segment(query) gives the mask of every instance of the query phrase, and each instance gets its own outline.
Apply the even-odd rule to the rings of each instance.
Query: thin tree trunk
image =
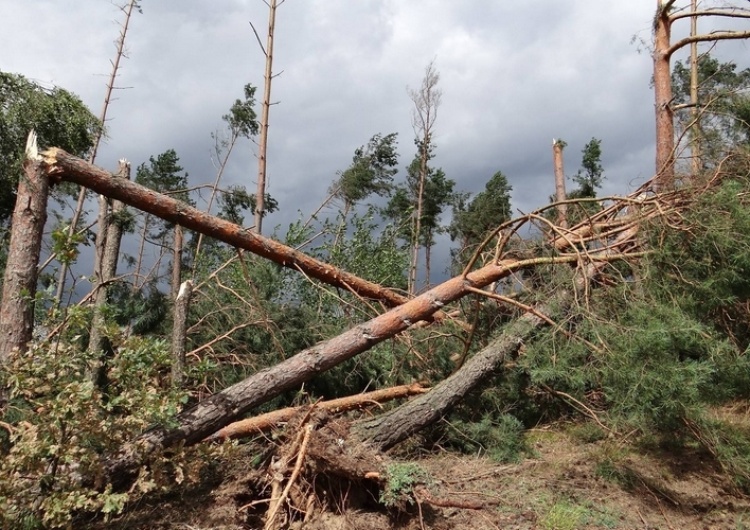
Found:
[[[145,249],[145,245],[147,237],[149,221],[151,216],[147,213],[144,217],[144,224],[141,235],[139,246],[139,250],[133,277],[133,283],[132,288],[133,292],[138,291],[144,282],[139,285],[140,280]]]
[[[101,352],[103,348],[104,330],[105,325],[104,310],[108,297],[109,284],[116,276],[122,233],[122,226],[115,218],[126,208],[121,201],[111,201],[111,209],[99,223],[99,232],[97,236],[97,255],[101,256],[98,261],[96,293],[94,307],[93,319],[88,350],[93,353]],[[118,172],[112,177],[130,180],[130,163],[124,159],[120,159]],[[93,370],[92,376],[99,382],[103,363],[103,359]],[[101,199],[108,203],[108,199],[102,194]],[[101,231],[107,232],[100,237]],[[107,212],[105,204],[104,212]]]
[[[417,274],[418,266],[420,242],[421,222],[427,166],[428,147],[430,139],[429,131],[425,130],[422,147],[420,155],[419,185],[418,187],[417,206],[415,216],[411,265],[408,285],[410,295],[414,295],[416,291]],[[426,122],[429,123],[430,119],[428,110]]]
[[[226,153],[222,159],[214,182],[212,188],[210,197],[206,209],[206,213],[210,214],[212,206],[216,196],[219,184],[224,172],[233,149],[239,136],[233,131],[226,149]],[[195,278],[196,270],[196,266],[200,253],[204,235],[201,233],[198,237],[193,260],[193,279]],[[220,152],[220,145],[217,140],[215,149],[218,157]]]
[[[4,277],[0,310],[0,364],[5,364],[14,350],[24,352],[32,338],[34,318],[34,303],[38,276],[37,267],[39,260],[43,231],[47,215],[46,211],[49,185],[42,163],[42,159],[38,156],[36,133],[32,131],[28,138],[23,166],[23,174],[19,180],[16,202],[12,220],[12,228]]]
[[[505,362],[517,354],[524,341],[528,339],[536,329],[546,324],[546,321],[531,313],[527,313],[507,326],[501,336],[477,353],[458,371],[438,384],[430,391],[389,412],[359,423],[355,428],[357,436],[380,450],[387,450],[423,428],[436,422],[491,374],[496,373]],[[547,307],[539,305],[535,309],[536,313],[548,314]]]
[[[431,283],[431,245],[425,245],[425,288],[429,290]]]
[[[134,7],[137,7],[137,0],[130,0],[129,4],[122,9],[125,14],[125,20],[120,33],[117,43],[117,49],[115,58],[112,64],[112,68],[109,81],[106,88],[103,106],[99,118],[103,129],[96,135],[91,153],[88,160],[92,165],[95,161],[98,149],[101,139],[109,105],[111,100],[115,82],[119,68],[120,61],[124,54],[124,45],[129,23]],[[70,238],[75,232],[82,213],[86,197],[86,188],[82,187],[79,191],[77,202],[68,231],[68,238]],[[57,288],[55,298],[56,303],[60,305],[64,290],[68,271],[68,267],[67,263],[62,263],[58,276]]]
[[[175,386],[179,386],[183,383],[185,368],[186,340],[187,328],[187,319],[190,302],[192,296],[193,282],[187,279],[180,287],[177,295],[174,300],[174,311],[172,341],[173,364],[172,369],[172,381]]]
[[[174,228],[173,255],[171,283],[171,299],[175,301],[181,289],[181,270],[184,239],[184,234],[183,229],[178,223]]]
[[[289,268],[300,271],[332,286],[346,289],[368,298],[381,300],[394,307],[408,301],[406,297],[314,258],[271,239],[266,238],[225,220],[212,216],[169,196],[161,194],[138,184],[120,179],[112,179],[109,173],[57,148],[53,148],[44,152],[48,166],[47,171],[51,178],[58,178],[85,186],[97,192],[130,205],[161,218],[251,252]]]
[[[690,103],[692,108],[691,143],[692,172],[695,177],[700,173],[702,168],[701,153],[701,145],[700,112],[698,97],[699,80],[698,75],[698,42],[694,41],[690,46],[691,71],[690,86]],[[697,35],[697,25],[698,17],[694,15],[691,19],[691,36]],[[694,14],[697,10],[697,0],[691,0],[691,10]]]
[[[264,52],[266,58],[264,78],[264,94],[262,106],[259,136],[258,169],[258,176],[255,211],[255,230],[258,234],[262,234],[262,224],[265,211],[265,196],[266,186],[267,164],[268,124],[269,120],[271,87],[273,76],[272,72],[275,23],[277,0],[270,0],[269,7],[269,16],[267,42]]]
[[[553,139],[553,159],[556,195],[556,201],[562,203],[557,205],[558,221],[558,225],[563,228],[567,228],[567,205],[563,203],[567,197],[566,193],[565,176],[563,158],[563,150],[566,143],[558,139]]]

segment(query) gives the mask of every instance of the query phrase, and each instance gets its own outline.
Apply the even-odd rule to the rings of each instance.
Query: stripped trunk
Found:
[[[668,11],[661,0],[657,0],[657,11],[654,21],[654,49],[653,53],[654,71],[655,116],[656,120],[656,151],[655,170],[659,187],[670,187],[674,185],[675,177],[675,153],[674,120],[672,104],[673,95],[671,78],[670,59],[671,22]]]
[[[563,159],[563,150],[566,143],[558,139],[553,139],[553,160],[555,181],[556,201],[561,203],[567,199],[566,191]],[[567,204],[560,204],[557,206],[558,220],[558,225],[563,228],[567,228]]]
[[[186,280],[180,287],[177,295],[174,300],[172,344],[173,361],[172,372],[172,381],[175,386],[181,386],[184,378],[186,346],[187,318],[193,285],[192,281]]]
[[[120,34],[116,44],[117,48],[115,59],[112,63],[112,69],[109,81],[106,88],[103,106],[99,118],[103,127],[105,122],[109,105],[111,101],[115,81],[118,73],[120,61],[124,54],[124,45],[130,19],[134,8],[138,8],[137,4],[137,0],[130,0],[129,4],[122,10],[125,14],[125,20],[122,26]],[[80,188],[76,206],[68,231],[68,237],[71,237],[75,232],[82,213],[86,197],[86,188],[82,187]],[[58,281],[55,299],[58,306],[61,301],[65,286],[68,269],[67,263],[62,263],[58,276]],[[94,164],[103,132],[103,128],[95,137],[94,145],[88,159],[90,163]]]
[[[268,123],[269,119],[271,86],[273,77],[272,70],[275,21],[277,7],[277,0],[270,0],[269,7],[269,16],[267,42],[264,52],[266,58],[264,78],[264,93],[259,134],[258,171],[258,177],[255,210],[255,230],[258,234],[262,234],[262,223],[265,212],[265,198],[267,166]]]
[[[698,93],[698,86],[699,82],[698,73],[698,42],[692,42],[690,46],[691,73],[690,84],[690,103],[692,108],[691,133],[691,150],[692,172],[695,177],[700,173],[702,168],[701,153],[701,136],[700,119],[701,109],[699,108]],[[697,35],[697,15],[691,18],[691,36]],[[691,10],[694,14],[697,10],[697,0],[691,0]]]

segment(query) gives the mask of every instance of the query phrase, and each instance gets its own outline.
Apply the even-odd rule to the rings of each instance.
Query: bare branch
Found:
[[[708,34],[704,34],[686,37],[675,43],[666,50],[666,54],[668,57],[678,50],[694,42],[712,42],[722,40],[733,40],[746,39],[750,38],[750,31],[717,31]]]
[[[266,57],[268,55],[264,46],[263,45],[258,33],[255,27],[252,22],[251,20],[249,23],[250,24],[255,36],[259,46]]]

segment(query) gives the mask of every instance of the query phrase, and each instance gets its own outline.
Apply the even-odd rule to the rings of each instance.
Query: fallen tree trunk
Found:
[[[107,197],[114,199],[166,220],[261,256],[287,268],[298,270],[329,285],[345,289],[364,297],[383,301],[387,306],[394,307],[404,303],[410,299],[382,286],[315,259],[299,251],[225,220],[210,215],[169,196],[161,194],[131,181],[113,178],[112,174],[58,148],[52,148],[43,152],[46,173],[51,181],[62,180],[76,183]]]
[[[287,421],[302,409],[311,406],[336,413],[365,408],[391,400],[429,392],[429,388],[416,384],[398,386],[321,402],[310,405],[284,408],[254,417],[238,421],[226,426],[210,436],[204,441],[220,441],[232,438],[238,438],[269,430],[281,423]]]
[[[423,428],[436,422],[490,375],[500,369],[506,360],[516,355],[526,339],[538,328],[546,324],[545,320],[533,313],[526,313],[506,327],[501,336],[477,353],[459,370],[438,384],[430,391],[391,411],[371,419],[359,422],[354,428],[355,435],[380,450],[387,450]],[[546,306],[537,306],[537,313],[546,314],[547,310]]]
[[[475,355],[459,370],[434,387],[431,391],[387,413],[373,419],[360,422],[355,428],[356,435],[378,449],[387,450],[423,428],[434,423],[442,417],[484,380],[500,369],[508,358],[517,354],[520,348],[536,329],[563,316],[570,306],[574,292],[581,292],[600,271],[605,264],[615,256],[614,249],[622,245],[630,244],[638,231],[635,227],[620,234],[610,247],[591,253],[588,258],[595,260],[578,270],[569,290],[554,295],[548,303],[531,308],[520,317],[506,326],[500,336]],[[551,313],[551,307],[556,311]]]
[[[253,408],[299,385],[409,328],[413,323],[424,320],[447,304],[460,298],[472,291],[509,276],[519,270],[544,263],[572,263],[580,260],[581,256],[571,255],[523,260],[507,260],[498,264],[490,264],[465,276],[456,277],[397,307],[349,330],[334,338],[322,342],[297,354],[274,366],[264,369],[212,396],[176,416],[169,426],[159,426],[147,431],[123,447],[119,453],[107,459],[105,465],[107,476],[116,484],[123,484],[151,453],[182,443],[192,444],[200,441]],[[616,258],[610,255],[605,261]]]

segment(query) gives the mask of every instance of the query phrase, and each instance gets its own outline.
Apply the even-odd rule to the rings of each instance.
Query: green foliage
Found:
[[[385,485],[381,492],[379,501],[387,507],[397,507],[403,509],[408,504],[414,504],[414,489],[416,485],[428,483],[429,475],[422,467],[415,463],[411,462],[405,463],[394,463],[388,466],[385,475]]]
[[[52,252],[56,254],[57,260],[61,263],[71,264],[77,259],[79,252],[79,245],[85,242],[85,235],[81,233],[74,233],[68,236],[69,226],[63,225],[54,229],[51,234],[52,244]]]
[[[257,135],[259,130],[259,126],[256,113],[254,109],[256,88],[250,84],[244,86],[244,100],[237,99],[230,109],[229,113],[221,117],[228,125],[231,132],[232,136],[237,137],[241,136],[247,138]]]
[[[445,432],[441,445],[455,449],[468,454],[485,454],[497,462],[517,462],[528,450],[524,437],[524,426],[515,416],[508,414],[500,414],[496,416],[485,415],[479,421],[469,422],[456,419],[451,421],[449,430]]]
[[[541,518],[539,522],[541,527],[546,530],[575,530],[582,527],[590,516],[590,512],[586,507],[568,500],[557,500]]]
[[[750,203],[746,192],[747,182],[729,179],[715,191],[699,197],[696,205],[684,214],[691,229],[677,230],[654,228],[653,244],[661,250],[648,259],[652,269],[652,284],[656,294],[661,300],[675,304],[688,314],[701,321],[709,324],[732,339],[742,351],[750,345],[750,321],[746,304],[750,298]]]
[[[512,188],[508,182],[507,178],[502,172],[498,170],[486,184],[484,191],[480,192],[468,203],[468,197],[460,197],[453,207],[453,219],[449,231],[452,240],[460,239],[462,247],[479,244],[489,231],[493,230],[511,218],[511,194]]]
[[[356,150],[351,165],[341,173],[339,178],[332,187],[333,194],[343,200],[346,212],[356,204],[373,194],[384,196],[391,192],[393,178],[397,171],[396,166],[398,162],[397,143],[397,133],[388,134],[384,137],[379,133],[371,138],[367,145],[361,147]]]
[[[231,186],[219,195],[219,211],[218,216],[233,223],[240,225],[244,224],[244,217],[243,212],[248,211],[253,215],[255,214],[256,200],[256,196],[249,194],[245,186]],[[267,192],[264,196],[264,209],[263,216],[278,210],[278,202]]]
[[[96,135],[100,133],[102,126],[99,121],[85,106],[77,96],[61,88],[56,87],[48,89],[30,81],[19,75],[0,72],[0,225],[9,222],[13,209],[18,179],[22,171],[21,166],[27,137],[31,128],[37,132],[40,148],[53,147],[60,147],[73,154],[84,157],[93,146]]]
[[[574,182],[579,186],[578,190],[574,191],[571,198],[575,198],[596,197],[596,189],[599,189],[604,178],[604,171],[601,162],[601,140],[593,138],[586,145],[582,152],[581,168],[573,178]]]
[[[153,423],[169,421],[180,408],[186,397],[182,392],[165,384],[164,376],[169,370],[171,359],[167,345],[161,341],[134,337],[123,342],[110,362],[109,380],[113,382],[104,396],[87,376],[93,357],[73,346],[60,343],[34,344],[25,354],[19,355],[0,373],[0,386],[7,389],[9,402],[2,419],[10,428],[10,436],[3,441],[0,469],[0,518],[4,527],[17,528],[18,523],[47,528],[64,528],[73,526],[75,518],[87,514],[109,515],[119,513],[127,503],[152,490],[165,488],[171,483],[195,478],[200,459],[188,463],[178,454],[156,459],[151,467],[143,469],[134,487],[126,493],[114,493],[109,486],[96,487],[103,475],[102,456],[115,450]]]
[[[750,103],[747,91],[750,86],[750,67],[738,71],[736,63],[730,62],[723,63],[708,54],[701,54],[698,60],[698,109],[700,114],[699,131],[701,141],[702,163],[708,169],[715,167],[727,151],[734,150],[738,144],[746,143],[750,140],[748,122],[748,110]],[[693,121],[690,93],[690,65],[689,60],[684,63],[677,60],[673,68],[672,81],[677,123],[684,129],[690,127]]]
[[[442,169],[432,167],[428,165],[424,183],[420,224],[419,245],[428,248],[434,246],[434,239],[437,234],[444,232],[446,228],[440,225],[442,212],[453,202],[455,181],[448,179]],[[399,237],[409,244],[414,241],[415,237],[414,231],[416,227],[415,220],[419,193],[421,161],[418,154],[407,168],[406,182],[396,186],[392,195],[385,208],[381,209],[381,214],[396,225]]]

